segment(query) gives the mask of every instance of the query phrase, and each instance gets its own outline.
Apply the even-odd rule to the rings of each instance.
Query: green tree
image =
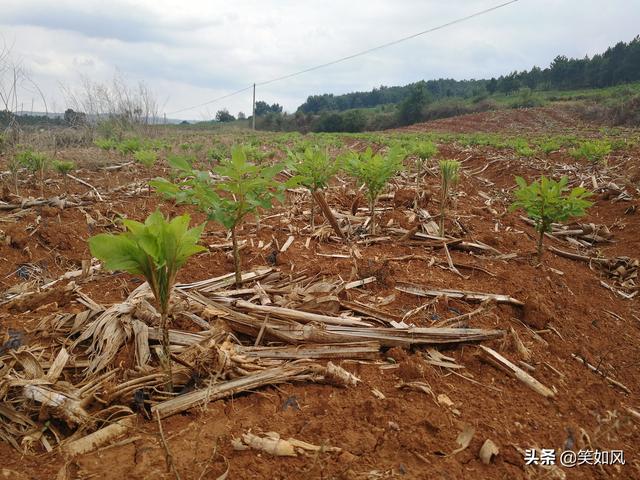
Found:
[[[229,113],[227,109],[222,109],[217,112],[215,116],[216,121],[225,123],[226,122],[231,122],[235,120],[235,118],[233,115]]]
[[[424,82],[418,82],[412,86],[411,90],[407,98],[400,103],[398,110],[398,119],[401,125],[409,125],[421,121],[423,109],[429,104],[430,98]]]

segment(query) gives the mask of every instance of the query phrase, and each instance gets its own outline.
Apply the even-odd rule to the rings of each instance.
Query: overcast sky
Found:
[[[118,71],[132,84],[143,79],[155,93],[163,110],[169,117],[192,119],[211,118],[219,108],[226,107],[232,113],[251,111],[250,91],[212,105],[174,114],[176,110],[195,105],[252,84],[323,63],[451,21],[501,3],[506,0],[321,0],[226,0],[1,0],[0,34],[46,95],[49,105],[60,111],[67,107],[59,85],[76,86],[82,76],[107,83]],[[629,41],[640,32],[640,2],[633,0],[522,0],[499,10],[356,59],[257,89],[257,99],[279,103],[291,112],[311,94],[338,93],[369,89],[381,85],[400,85],[423,79],[450,77],[458,79],[492,77],[537,65],[545,66],[558,54],[577,57],[598,53],[620,40]],[[32,93],[22,92],[25,109],[31,108]],[[35,99],[35,110],[41,109],[41,102]]]

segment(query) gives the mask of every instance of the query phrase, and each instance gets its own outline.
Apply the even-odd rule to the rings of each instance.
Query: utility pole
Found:
[[[256,102],[255,97],[256,99],[255,93],[256,89],[255,91],[256,86],[254,82],[253,86],[253,90],[252,115],[252,129],[255,130],[255,108]]]

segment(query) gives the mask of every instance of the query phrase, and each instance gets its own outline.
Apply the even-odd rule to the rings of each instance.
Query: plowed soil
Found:
[[[447,222],[447,231],[472,241],[479,240],[513,257],[502,259],[450,250],[454,263],[476,266],[476,270],[460,268],[463,277],[440,265],[447,260],[442,250],[431,251],[417,242],[386,242],[360,246],[362,260],[324,257],[317,253],[349,253],[337,242],[312,240],[306,249],[308,197],[292,193],[286,207],[279,207],[269,214],[286,214],[262,221],[259,233],[250,220],[240,237],[256,241],[242,251],[245,269],[266,264],[266,252],[257,248],[257,240],[277,240],[281,246],[291,233],[297,238],[289,249],[276,257],[279,270],[353,279],[375,274],[378,280],[349,295],[369,300],[396,295],[384,310],[401,315],[427,301],[393,289],[400,280],[432,288],[450,288],[506,294],[526,303],[523,309],[503,305],[469,321],[470,326],[507,330],[503,340],[486,343],[515,363],[522,361],[535,369],[529,373],[556,393],[548,400],[512,377],[479,359],[478,348],[472,345],[442,351],[464,367],[465,374],[427,364],[422,351],[389,350],[376,362],[342,362],[342,366],[364,380],[351,389],[309,384],[285,384],[215,402],[163,421],[165,435],[181,479],[217,478],[228,470],[228,478],[303,479],[411,479],[640,478],[640,396],[640,295],[627,300],[601,285],[612,281],[587,264],[546,253],[541,265],[535,258],[535,231],[508,208],[514,174],[532,178],[566,169],[568,175],[598,173],[599,168],[560,152],[549,157],[528,159],[482,147],[472,148],[440,144],[440,156],[461,160],[466,173],[490,165],[478,175],[463,174],[451,215],[460,223]],[[5,216],[0,227],[5,239],[0,248],[0,278],[6,289],[33,275],[50,279],[77,268],[89,255],[85,240],[95,233],[112,229],[108,221],[120,213],[139,220],[159,206],[166,213],[184,212],[185,208],[162,202],[144,190],[134,195],[112,193],[102,202],[93,199],[85,207],[28,209],[19,218]],[[120,443],[74,459],[65,459],[55,453],[24,456],[0,442],[0,472],[8,471],[6,478],[175,479],[167,467],[156,423],[140,417],[137,426]],[[408,131],[486,131],[540,134],[575,129],[576,121],[565,112],[539,109],[468,115],[410,127]],[[634,199],[621,202],[599,195],[584,222],[608,225],[614,241],[596,245],[601,255],[640,257],[640,211],[637,190],[627,189]],[[60,152],[59,156],[75,159],[83,169],[74,173],[103,192],[138,179],[169,172],[160,165],[152,173],[134,165],[109,173],[101,168],[123,160],[95,149]],[[255,433],[277,432],[283,437],[343,448],[343,452],[280,458],[252,450],[234,451],[230,441],[248,431]],[[524,466],[523,450],[532,448],[561,450],[624,450],[626,465],[560,467]],[[123,300],[139,283],[127,275],[100,273],[89,281],[79,281],[83,292],[103,305]],[[230,272],[233,266],[227,250],[213,249],[190,260],[179,280],[191,282]],[[35,312],[0,311],[0,334],[10,328],[26,331],[42,316],[56,308],[71,312],[77,305],[60,302]],[[421,327],[475,307],[451,300],[441,301],[410,321]],[[379,202],[386,210],[378,224],[411,228],[410,217],[399,195]],[[608,168],[632,183],[632,173],[640,168],[640,152],[636,149],[612,156]],[[355,196],[353,185],[333,187],[327,195],[331,207],[346,211]],[[487,438],[497,445],[500,453],[486,466],[477,455]],[[428,382],[435,395],[395,388],[400,381]],[[226,235],[217,224],[209,223],[204,244],[224,243]],[[457,454],[457,438],[467,425],[476,430],[468,447]],[[46,187],[48,196],[62,193],[62,182],[54,177]],[[424,187],[437,198],[438,179],[430,175]],[[70,191],[85,194],[87,187],[70,180]],[[572,353],[598,367],[599,373],[588,370]],[[22,196],[37,195],[37,188],[23,185]],[[609,383],[601,373],[625,385],[630,393]],[[585,125],[585,131],[598,132],[597,125]]]

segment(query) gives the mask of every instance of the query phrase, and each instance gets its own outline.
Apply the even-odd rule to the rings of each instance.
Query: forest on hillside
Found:
[[[563,90],[607,87],[640,80],[640,35],[629,42],[620,42],[600,54],[582,58],[569,58],[559,54],[547,68],[533,67],[529,71],[513,72],[507,75],[489,79],[469,80],[442,79],[422,81],[403,86],[382,86],[366,92],[354,92],[341,95],[325,94],[309,96],[305,102],[297,109],[302,112],[316,114],[327,111],[343,111],[352,109],[369,108],[391,104],[397,104],[408,98],[416,87],[423,87],[432,100],[436,100],[454,97],[470,98],[484,93],[491,94],[498,92],[509,94],[515,92],[524,87],[534,90]]]

